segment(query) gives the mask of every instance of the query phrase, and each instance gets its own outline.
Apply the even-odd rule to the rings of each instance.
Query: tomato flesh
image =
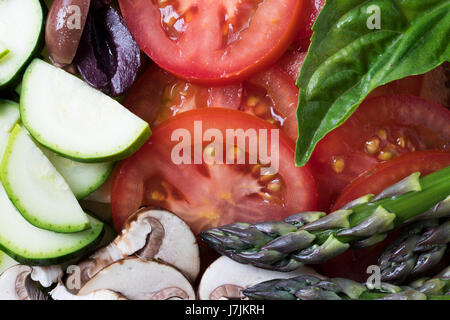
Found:
[[[446,61],[445,63],[429,72],[423,75],[423,83],[422,87],[420,91],[420,96],[425,99],[439,104],[445,107],[450,108],[450,63]]]
[[[165,1],[131,0],[119,0],[120,8],[128,27],[141,47],[151,59],[164,69],[191,82],[218,83],[232,82],[246,77],[268,66],[277,60],[291,43],[302,23],[305,0],[222,0],[218,1],[200,0],[169,0]]]
[[[426,175],[441,169],[450,165],[450,152],[433,151],[418,151],[405,154],[393,160],[379,164],[352,182],[341,194],[331,211],[337,210],[349,202],[367,194],[378,194],[386,188],[415,172],[421,172],[422,176]],[[370,275],[366,273],[367,267],[371,265],[376,265],[379,257],[384,250],[396,237],[397,231],[388,236],[386,240],[372,247],[359,250],[350,250],[322,265],[323,272],[330,277],[343,277],[352,279],[361,282],[365,282]]]
[[[230,85],[211,87],[198,85],[179,79],[154,65],[149,67],[133,86],[130,91],[125,101],[125,106],[137,115],[146,121],[155,126],[179,113],[199,108],[216,107],[238,109],[241,103],[243,87],[241,83]]]
[[[294,142],[279,131],[279,170],[273,174],[265,175],[261,174],[261,168],[267,167],[267,163],[262,163],[258,154],[258,162],[254,164],[250,161],[240,164],[224,164],[204,162],[200,164],[175,164],[172,160],[172,151],[179,142],[170,140],[172,133],[178,129],[185,129],[194,137],[194,121],[201,121],[204,133],[209,129],[217,129],[225,135],[226,129],[259,130],[277,130],[277,128],[258,118],[235,110],[219,108],[204,108],[181,113],[156,127],[151,138],[136,154],[120,163],[116,169],[112,189],[111,203],[115,226],[119,230],[126,219],[140,207],[144,205],[162,207],[172,211],[189,224],[195,233],[205,229],[238,221],[247,221],[252,222],[265,220],[280,219],[296,212],[315,209],[316,205],[317,193],[314,180],[308,167],[298,168],[294,166]],[[237,149],[235,154],[244,153],[246,160],[255,155],[247,142],[245,150]],[[203,143],[201,147],[204,155],[214,157],[208,148],[208,144]],[[225,148],[235,148],[236,141],[230,145]],[[267,144],[271,145],[271,137],[269,133]],[[266,143],[258,137],[258,143]]]
[[[337,210],[342,207],[347,203],[351,201],[367,194],[378,194],[393,183],[399,181],[415,172],[421,172],[422,176],[429,174],[450,165],[450,153],[436,150],[431,150],[427,151],[418,151],[405,154],[393,160],[379,164],[356,179],[348,186],[344,189],[342,193],[338,198],[332,210]]]
[[[307,54],[308,47],[306,47],[297,41],[296,40],[277,63],[292,79],[295,83],[299,77],[300,71]]]
[[[308,22],[307,23],[306,28],[302,28],[298,31],[297,35],[297,39],[299,40],[306,39],[310,40],[309,39],[312,35],[313,31],[312,30],[313,25],[319,14],[325,4],[325,0],[308,0],[308,4],[306,9],[302,12],[305,16],[304,20]]]
[[[365,100],[345,124],[331,132],[318,144],[310,160],[310,164],[317,181],[319,193],[319,209],[327,211],[345,187],[361,174],[371,168],[378,163],[391,160],[402,154],[419,150],[436,149],[450,151],[450,111],[443,107],[417,97],[402,95],[386,95]]]
[[[220,107],[240,110],[263,119],[279,127],[295,142],[298,134],[296,116],[296,112],[298,97],[298,89],[292,79],[279,67],[275,65],[268,69],[255,75],[241,83],[211,87],[194,84],[178,79],[156,66],[151,66],[132,88],[125,102],[126,106],[134,113],[151,124],[156,125],[180,113],[194,109],[199,109],[209,107]]]

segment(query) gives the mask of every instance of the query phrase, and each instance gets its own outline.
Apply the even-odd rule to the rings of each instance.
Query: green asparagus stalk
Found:
[[[403,230],[395,241],[383,252],[378,261],[381,271],[381,277],[382,281],[398,284],[404,283],[408,279],[413,279],[430,271],[443,259],[447,250],[447,244],[450,243],[450,219],[446,219],[442,221],[435,219],[420,221],[415,223]]]
[[[417,172],[388,188],[375,197],[369,195],[355,200],[343,208],[328,215],[322,212],[302,212],[289,217],[282,221],[268,221],[254,224],[246,223],[237,223],[207,230],[201,233],[200,237],[208,246],[238,262],[248,264],[267,269],[281,271],[292,271],[305,264],[319,264],[329,260],[342,253],[352,246],[361,248],[373,245],[383,240],[390,231],[414,219],[423,218],[441,218],[450,215],[449,203],[450,199],[450,166],[420,179]]]
[[[352,280],[340,278],[322,279],[315,276],[308,275],[304,275],[288,279],[276,279],[260,283],[243,291],[244,295],[253,300],[342,300],[346,299],[359,300],[450,300],[450,267],[445,272],[432,279],[425,279],[404,287],[400,287],[386,283],[381,283],[379,288],[371,288],[365,284],[361,284]]]

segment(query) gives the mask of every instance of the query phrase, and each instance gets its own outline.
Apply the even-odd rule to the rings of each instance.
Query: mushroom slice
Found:
[[[106,289],[102,289],[94,291],[88,294],[83,296],[71,294],[64,285],[60,281],[57,286],[50,292],[51,297],[55,300],[128,300],[127,298],[120,294],[116,292]]]
[[[143,208],[137,212],[126,222],[120,235],[109,245],[99,250],[86,260],[79,264],[81,271],[81,281],[82,285],[91,279],[101,270],[107,266],[115,262],[135,254],[142,259],[151,260],[160,260],[176,267],[188,276],[189,280],[194,281],[199,272],[200,266],[199,251],[195,236],[187,224],[175,215],[167,211],[155,209]]]
[[[274,279],[284,279],[306,274],[313,275],[320,277],[313,269],[307,267],[303,267],[291,272],[279,272],[262,269],[249,265],[238,263],[227,257],[223,256],[215,261],[210,265],[202,276],[198,290],[198,296],[200,300],[216,300],[239,299],[244,299],[242,291],[258,283]]]
[[[195,294],[191,284],[183,274],[171,266],[155,261],[149,261],[138,258],[128,258],[110,265],[102,270],[93,278],[82,287],[78,294],[84,296],[96,291],[106,289],[118,292],[132,300],[163,300],[176,299],[191,300],[195,299]]]
[[[39,290],[31,278],[32,269],[30,266],[20,265],[16,265],[6,270],[0,277],[0,300],[47,300],[43,293]]]
[[[32,280],[37,281],[44,287],[46,288],[50,287],[53,283],[57,283],[62,277],[64,273],[61,266],[59,265],[54,265],[52,266],[36,266],[32,267],[31,278]]]

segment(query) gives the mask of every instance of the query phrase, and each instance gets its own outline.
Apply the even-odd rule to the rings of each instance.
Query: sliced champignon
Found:
[[[6,270],[0,277],[0,300],[46,300],[46,298],[42,292],[38,289],[35,283],[31,280],[32,267],[23,265],[16,265]]]
[[[124,296],[131,300],[171,300],[175,299],[190,300],[195,299],[195,293],[188,279],[180,272],[174,268],[166,264],[160,262],[144,260],[139,258],[129,258],[114,263],[100,271],[99,273],[85,284],[78,293],[79,296],[85,296],[98,290],[107,289],[115,292],[119,292]]]
[[[80,296],[82,295],[75,295],[69,292],[65,286],[60,282],[59,282],[57,286],[50,292],[52,299],[57,300],[128,300],[127,298],[120,294],[116,292],[112,291],[108,289],[102,289],[94,291],[86,295]]]
[[[186,223],[170,212],[162,210],[143,208],[137,212],[126,222],[120,235],[111,243],[105,247],[99,250],[86,260],[79,264],[81,271],[81,283],[82,285],[92,278],[101,270],[107,266],[117,261],[136,254],[140,258],[148,260],[160,260],[172,265],[182,271],[191,281],[195,280],[200,268],[199,249],[194,235]]]
[[[215,261],[210,265],[202,276],[198,290],[198,298],[201,300],[216,300],[239,299],[244,299],[242,291],[249,287],[268,280],[277,279],[284,279],[306,274],[314,275],[321,277],[312,269],[307,267],[303,267],[291,272],[279,272],[262,269],[249,265],[238,263],[224,256],[222,256]]]
[[[32,267],[31,278],[32,280],[37,281],[44,287],[46,288],[50,287],[53,283],[57,283],[62,277],[64,273],[61,266],[59,265],[54,265],[52,266],[36,266]]]

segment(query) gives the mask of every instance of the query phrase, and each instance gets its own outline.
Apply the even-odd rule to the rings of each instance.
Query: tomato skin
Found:
[[[380,162],[388,161],[402,154],[417,150],[439,149],[448,151],[450,147],[450,111],[436,104],[417,97],[404,95],[386,95],[365,100],[345,124],[328,134],[317,146],[313,153],[309,163],[315,176],[319,192],[319,210],[328,211],[333,203],[345,187],[360,175]]]
[[[222,31],[217,15],[222,11],[226,3],[221,1],[211,2],[204,0],[197,0],[193,6],[194,17],[183,22],[182,38],[170,39],[162,27],[160,10],[155,3],[144,0],[119,0],[120,8],[128,27],[144,52],[161,67],[176,76],[191,82],[209,84],[217,84],[231,83],[244,79],[269,66],[282,56],[284,52],[294,39],[303,21],[304,0],[289,0],[282,2],[275,0],[267,0],[257,7],[257,11],[252,17],[249,24],[239,32],[235,40],[224,45],[222,41]],[[189,5],[194,1],[181,0],[177,3]],[[274,25],[273,21],[275,15],[279,21]]]
[[[257,194],[262,190],[266,190],[248,171],[246,166],[231,165],[215,165],[211,166],[180,164],[176,165],[171,160],[171,152],[178,141],[171,141],[171,134],[178,129],[185,129],[192,133],[194,121],[202,121],[203,129],[214,128],[223,132],[227,129],[263,129],[272,130],[276,128],[265,121],[239,111],[219,108],[206,108],[193,110],[182,113],[162,123],[153,131],[153,135],[139,151],[119,164],[116,169],[112,187],[111,200],[113,220],[118,231],[128,216],[144,205],[163,207],[178,215],[189,224],[195,233],[207,228],[239,221],[255,221],[279,219],[300,211],[316,209],[317,193],[314,180],[308,167],[298,168],[294,166],[294,143],[280,131],[279,134],[279,174],[281,185],[281,194],[277,193],[274,197],[268,191],[264,191],[269,197],[262,200]],[[163,197],[154,199],[155,189]]]
[[[450,165],[450,153],[446,152],[432,150],[430,151],[418,151],[405,154],[393,160],[379,164],[352,182],[341,194],[331,211],[332,212],[341,208],[351,201],[367,194],[378,194],[386,188],[415,172],[421,172],[422,176],[429,174]],[[343,254],[323,264],[322,267],[324,274],[329,277],[343,277],[352,279],[361,282],[365,282],[370,275],[366,273],[367,267],[371,265],[376,265],[379,257],[386,248],[396,237],[399,231],[397,230],[388,235],[384,241],[374,246],[368,248],[357,250],[349,250]]]

